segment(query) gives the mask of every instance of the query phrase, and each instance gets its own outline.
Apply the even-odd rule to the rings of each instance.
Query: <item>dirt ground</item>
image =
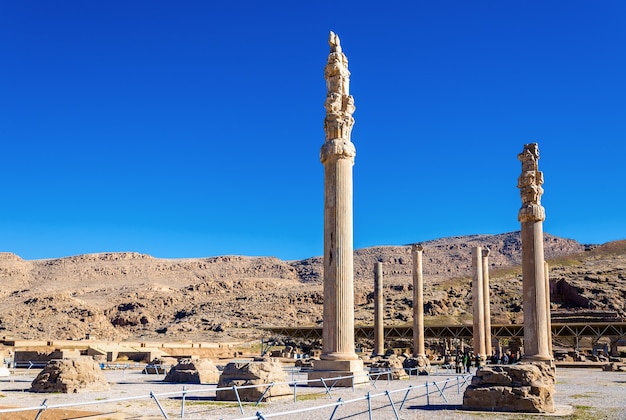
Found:
[[[184,385],[189,393],[186,398],[185,419],[232,419],[255,416],[257,410],[267,414],[333,403],[340,397],[345,401],[390,390],[406,388],[410,385],[418,387],[427,382],[450,380],[450,385],[445,393],[447,402],[437,395],[431,397],[428,405],[426,399],[417,392],[400,413],[402,419],[413,419],[426,418],[430,420],[447,419],[520,419],[555,418],[554,416],[533,416],[496,413],[470,413],[461,411],[462,392],[457,392],[456,375],[440,370],[436,375],[389,382],[385,380],[355,388],[332,389],[330,397],[323,393],[323,389],[299,386],[297,390],[298,400],[296,404],[291,397],[258,406],[248,403],[244,405],[243,415],[236,403],[215,402],[215,385],[191,385],[163,383],[163,375],[146,375],[137,370],[108,370],[104,372],[112,388],[107,391],[73,394],[35,394],[27,391],[37,372],[18,371],[10,377],[0,379],[0,403],[4,406],[32,407],[41,405],[45,399],[50,406],[91,402],[96,404],[62,408],[69,411],[46,411],[40,420],[54,420],[83,418],[94,419],[156,419],[163,418],[155,399],[150,396],[152,391],[170,418],[180,418],[182,403],[181,394]],[[556,401],[559,406],[568,408],[570,413],[556,418],[569,419],[626,419],[626,373],[604,372],[596,368],[559,368],[557,372]],[[362,402],[341,406],[335,418],[368,419],[366,402]],[[374,419],[393,418],[393,413],[385,397],[373,399]],[[297,415],[299,420],[322,418],[329,418],[332,408]],[[33,420],[36,413],[30,410],[20,417],[14,413],[1,415],[0,419]],[[306,375],[288,373],[287,380],[306,379]],[[395,394],[397,408],[404,393]],[[102,413],[97,417],[88,417],[95,413]]]

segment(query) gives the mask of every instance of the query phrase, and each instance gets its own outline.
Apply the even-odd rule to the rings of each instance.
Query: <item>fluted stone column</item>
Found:
[[[483,276],[482,247],[474,247],[472,250],[472,262],[473,270],[472,293],[473,321],[473,339],[474,353],[481,358],[485,358],[485,325],[483,281]]]
[[[413,299],[414,303],[413,308],[413,323],[414,357],[425,358],[424,327],[424,314],[423,310],[424,306],[423,297],[423,273],[422,262],[423,246],[420,244],[416,244],[412,246],[413,274]]]
[[[486,248],[482,250],[482,265],[483,287],[484,321],[485,349],[485,355],[487,358],[491,356],[493,352],[492,345],[491,329],[490,300],[489,258],[490,250]]]
[[[522,255],[524,330],[524,354],[523,359],[529,361],[548,361],[553,359],[549,351],[548,312],[544,259],[543,232],[543,222],[545,218],[545,210],[540,203],[540,199],[543,192],[543,173],[538,170],[539,149],[536,143],[524,145],[524,151],[517,156],[522,163],[522,172],[518,180],[522,202],[518,215],[518,219],[521,223]]]
[[[547,309],[548,331],[548,339],[549,353],[552,358],[553,356],[552,341],[551,318],[551,298],[549,276],[549,264],[546,262],[544,262],[545,270],[546,297]]]
[[[374,355],[384,355],[384,322],[383,317],[384,313],[383,288],[383,263],[378,261],[375,265],[374,288]]]
[[[355,374],[363,374],[363,364],[355,353],[354,332],[353,242],[353,195],[352,172],[356,151],[350,137],[354,121],[352,115],[355,109],[353,97],[349,93],[349,80],[348,61],[341,47],[339,37],[331,31],[329,38],[330,51],[324,73],[327,87],[327,95],[325,103],[326,115],[324,124],[325,140],[320,152],[320,159],[324,167],[324,292],[322,356],[320,361],[315,361],[309,379],[327,378]],[[352,380],[339,381],[335,386],[351,386]],[[362,377],[356,382],[364,382],[367,377]]]

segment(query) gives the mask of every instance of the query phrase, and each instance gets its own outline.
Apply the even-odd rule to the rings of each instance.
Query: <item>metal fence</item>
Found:
[[[181,399],[180,418],[185,418],[186,399],[189,395],[232,390],[235,394],[240,414],[245,417],[244,404],[240,397],[239,391],[248,388],[264,388],[262,395],[254,404],[255,410],[274,386],[281,384],[290,386],[293,391],[293,402],[298,403],[298,387],[306,386],[312,383],[320,382],[324,393],[330,400],[334,398],[332,394],[335,389],[335,385],[340,381],[351,380],[353,392],[356,392],[355,384],[362,383],[362,375],[344,376],[311,380],[295,379],[296,373],[300,373],[300,369],[288,369],[292,376],[292,381],[285,382],[216,388],[187,390],[183,385],[182,391],[155,393],[151,391],[147,394],[121,398],[59,404],[49,404],[46,398],[39,406],[0,409],[0,414],[33,411],[37,412],[34,420],[38,420],[43,412],[49,409],[74,408],[122,402],[145,400],[153,400],[165,420],[170,418],[160,401],[160,398],[172,398],[177,397]],[[383,407],[389,407],[396,419],[400,418],[399,413],[404,407],[407,401],[425,397],[426,405],[430,405],[431,395],[439,396],[448,404],[445,392],[454,388],[458,394],[468,385],[471,376],[466,374],[456,376],[439,381],[426,382],[422,385],[404,387],[404,388],[375,393],[368,392],[365,396],[347,400],[339,398],[334,402],[294,410],[264,414],[259,410],[252,416],[239,418],[241,420],[264,419],[272,417],[293,416],[293,414],[325,409],[334,407],[329,419],[333,419],[339,408],[360,402],[367,401],[369,419],[373,418],[372,401],[379,398],[387,399],[388,403]],[[387,385],[392,381],[392,369],[365,373],[368,382],[375,390],[381,377],[386,379]],[[398,408],[392,398],[392,394],[405,393]],[[388,418],[389,414],[385,414],[384,418]]]

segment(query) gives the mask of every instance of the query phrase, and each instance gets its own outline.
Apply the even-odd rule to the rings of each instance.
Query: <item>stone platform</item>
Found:
[[[349,387],[356,385],[367,383],[368,381],[367,372],[363,369],[363,360],[342,360],[338,361],[332,360],[315,360],[313,363],[313,371],[308,373],[308,380],[318,380],[322,377],[327,385],[333,385],[337,387]],[[320,387],[325,385],[320,381],[315,382],[310,382],[307,386]],[[354,378],[347,378],[336,380],[332,380],[331,378],[341,377],[354,376]]]

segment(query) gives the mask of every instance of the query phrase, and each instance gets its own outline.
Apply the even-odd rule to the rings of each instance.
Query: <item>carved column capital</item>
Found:
[[[538,170],[538,166],[539,152],[537,143],[533,143],[524,145],[524,150],[517,156],[522,164],[522,172],[518,179],[518,187],[520,190],[520,194],[522,201],[522,206],[519,211],[518,215],[518,219],[521,223],[531,221],[537,222],[545,220],[545,210],[541,205],[540,200],[544,191],[542,185],[544,181],[542,172]]]
[[[412,247],[412,253],[415,253],[419,251],[423,251],[424,249],[423,245],[421,244],[413,244]]]
[[[526,222],[537,222],[545,220],[545,210],[543,206],[534,204],[530,204],[521,208],[518,213],[518,220],[523,223]]]
[[[354,98],[349,92],[349,79],[350,73],[348,69],[348,59],[341,49],[339,37],[331,31],[329,38],[329,44],[331,49],[324,72],[327,89],[327,95],[324,105],[326,112],[324,123],[325,138],[326,142],[337,140],[342,140],[350,142],[351,133],[354,123],[353,114],[355,110]]]
[[[334,139],[324,143],[320,151],[320,161],[324,164],[329,161],[340,159],[350,159],[353,164],[356,154],[355,145],[348,140]]]

